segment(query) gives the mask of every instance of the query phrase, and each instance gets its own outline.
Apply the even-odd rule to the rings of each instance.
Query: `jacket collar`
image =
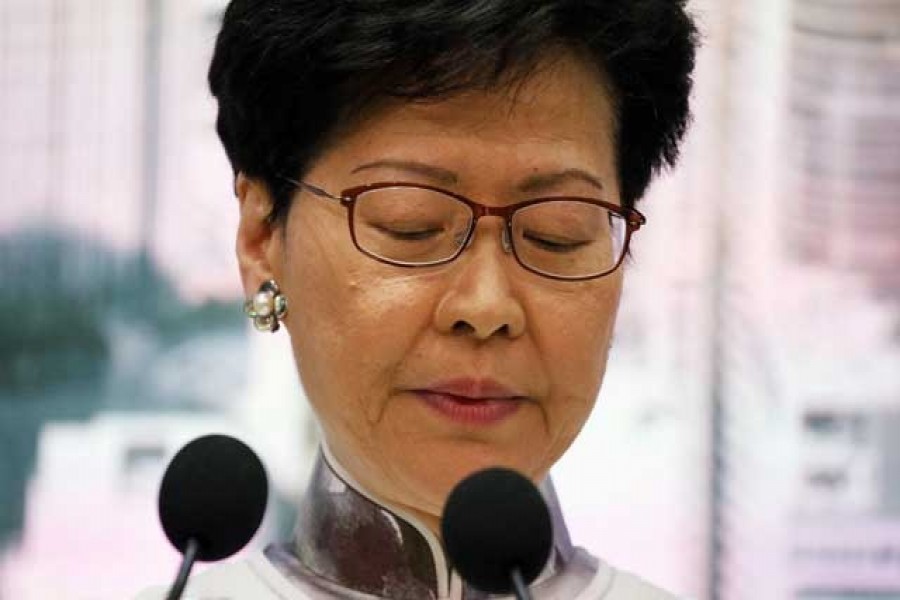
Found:
[[[336,592],[357,592],[359,598],[440,598],[461,597],[471,600],[488,596],[465,586],[454,572],[437,537],[412,515],[379,501],[360,486],[334,458],[324,444],[315,464],[309,485],[300,503],[293,541],[290,546],[274,547],[266,552],[273,561],[324,588]],[[549,477],[539,486],[549,508],[554,535],[554,552],[535,584],[547,579],[563,568],[574,552],[552,483]],[[451,593],[451,588],[465,588],[459,592]]]

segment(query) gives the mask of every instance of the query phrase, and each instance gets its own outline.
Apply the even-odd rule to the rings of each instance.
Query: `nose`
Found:
[[[494,219],[481,219],[465,252],[448,269],[449,284],[435,310],[435,324],[442,333],[470,336],[482,342],[494,337],[517,338],[526,331],[526,314],[519,295],[509,277],[509,271],[518,267],[509,252],[505,229],[499,221]],[[497,244],[498,228],[502,233],[503,239]]]
[[[501,228],[501,246],[504,252],[508,254],[512,251],[512,244],[510,235],[510,229],[507,225]],[[471,246],[473,241],[476,239],[477,235],[471,235],[467,241],[465,247],[467,249]],[[476,218],[476,224],[478,223],[481,217]]]

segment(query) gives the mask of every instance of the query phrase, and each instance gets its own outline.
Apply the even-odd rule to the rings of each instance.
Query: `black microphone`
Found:
[[[258,529],[266,509],[268,494],[267,477],[261,461],[247,445],[234,438],[223,435],[207,435],[189,442],[173,458],[166,471],[161,484],[158,505],[162,527],[168,539],[184,556],[176,579],[166,600],[176,600],[180,598],[195,560],[207,562],[222,560],[239,551],[250,541]]]
[[[503,468],[490,468],[476,473],[464,479],[453,489],[445,504],[441,525],[444,544],[451,562],[468,583],[484,592],[502,594],[513,592],[519,600],[530,600],[531,596],[527,586],[539,575],[548,560],[552,545],[552,527],[549,511],[539,491],[528,479],[514,471]]]

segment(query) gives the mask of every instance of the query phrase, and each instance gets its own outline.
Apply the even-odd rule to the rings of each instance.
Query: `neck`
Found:
[[[332,471],[348,486],[375,504],[384,507],[413,524],[418,529],[424,529],[437,540],[441,540],[440,516],[409,505],[388,501],[372,492],[369,487],[364,485],[345,468],[345,462],[339,459],[324,439],[321,444],[321,450],[323,458]]]

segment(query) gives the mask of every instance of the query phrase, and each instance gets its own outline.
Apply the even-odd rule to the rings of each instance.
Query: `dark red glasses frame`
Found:
[[[408,268],[435,266],[450,263],[461,255],[470,242],[479,219],[486,216],[494,216],[502,218],[510,248],[518,263],[528,271],[547,278],[564,281],[582,281],[599,278],[614,272],[619,268],[628,252],[632,234],[640,229],[646,222],[645,216],[634,208],[626,209],[614,204],[597,199],[578,197],[550,197],[533,199],[505,206],[490,206],[479,203],[459,194],[434,186],[404,182],[382,182],[352,187],[341,192],[339,196],[333,195],[314,185],[282,176],[286,182],[322,198],[338,202],[348,210],[348,223],[352,240],[356,248],[362,253],[382,263]],[[465,239],[460,245],[459,250],[450,257],[429,263],[405,263],[390,260],[368,251],[360,246],[356,238],[354,223],[354,206],[358,197],[364,193],[386,188],[409,188],[422,189],[440,193],[458,200],[469,207],[473,216],[471,225]],[[573,201],[600,206],[622,217],[626,224],[626,234],[621,255],[613,267],[603,272],[586,276],[570,277],[556,275],[544,272],[529,266],[520,259],[513,242],[512,221],[513,213],[532,205],[555,201]]]

